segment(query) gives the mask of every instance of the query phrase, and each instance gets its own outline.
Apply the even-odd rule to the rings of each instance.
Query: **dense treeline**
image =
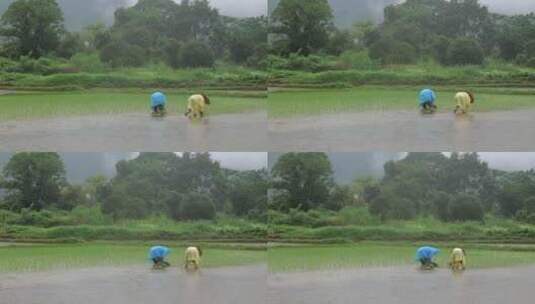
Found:
[[[55,153],[19,153],[14,155],[4,167],[0,181],[0,211],[11,212],[21,215],[18,224],[55,225],[54,213],[76,216],[85,213],[95,217],[108,217],[112,220],[131,219],[141,219],[162,216],[179,221],[188,220],[215,219],[217,214],[259,221],[264,221],[266,216],[268,179],[266,170],[248,171],[237,171],[221,168],[218,162],[213,161],[208,153],[200,154],[185,153],[181,156],[171,153],[143,153],[133,160],[121,161],[116,165],[117,173],[110,181],[101,176],[89,178],[84,184],[70,185],[66,179],[64,165],[59,155]]]
[[[355,217],[347,222],[371,222],[374,216],[377,220],[409,220],[424,217],[431,217],[447,222],[470,221],[483,221],[486,215],[535,223],[535,171],[517,172],[506,172],[490,169],[486,163],[480,160],[477,153],[460,154],[454,153],[449,156],[439,153],[411,153],[405,158],[399,161],[390,161],[384,165],[385,175],[380,181],[370,178],[358,179],[350,186],[336,185],[333,181],[333,173],[328,157],[322,153],[290,153],[282,156],[272,168],[273,179],[269,207],[271,211],[289,213],[295,215],[294,221],[306,222],[307,215],[318,218],[318,210],[328,210],[338,212],[347,217]]]
[[[384,65],[393,64],[410,64],[431,60],[444,65],[481,65],[488,59],[497,59],[525,66],[535,67],[535,14],[509,16],[492,13],[477,0],[458,1],[434,0],[407,0],[400,4],[389,5],[384,10],[384,22],[377,25],[370,22],[359,22],[349,29],[341,29],[334,26],[333,13],[328,0],[280,0],[270,19],[270,31],[271,35],[270,53],[286,58],[288,62],[271,56],[272,67],[303,69],[306,65],[319,66],[322,55],[340,56],[347,61],[355,62],[353,66],[367,67],[373,62]],[[340,64],[348,65],[342,60]],[[306,59],[300,56],[311,57]]]
[[[102,24],[95,24],[79,32],[69,32],[65,29],[63,13],[56,0],[15,0],[0,18],[0,69],[10,72],[35,72],[52,73],[50,60],[36,60],[43,57],[73,59],[71,68],[76,69],[82,66],[93,66],[93,70],[103,65],[114,67],[137,67],[153,64],[163,63],[173,68],[213,67],[217,61],[244,65],[257,66],[265,56],[267,40],[267,21],[266,17],[234,18],[220,15],[216,8],[211,7],[208,0],[185,0],[179,3],[169,0],[140,0],[132,7],[120,8],[116,11],[113,25],[109,28]],[[17,64],[1,59],[1,56],[25,63]]]

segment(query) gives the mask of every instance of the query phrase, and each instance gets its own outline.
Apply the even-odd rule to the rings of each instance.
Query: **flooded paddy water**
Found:
[[[528,151],[535,147],[535,109],[523,110],[479,112],[457,118],[453,113],[439,113],[432,115],[423,115],[416,111],[376,111],[315,116],[269,119],[269,138],[272,151],[329,151],[344,152],[367,151],[417,151],[422,152],[441,151]]]
[[[140,266],[115,268],[96,268],[76,270],[18,274],[3,274],[0,278],[0,304],[92,304],[96,303],[103,304],[185,303],[192,304],[208,304],[212,303],[229,304],[236,304],[265,303],[267,267],[262,265],[250,266],[228,267],[202,269],[201,273],[189,274],[175,268],[171,268],[165,271],[151,271],[149,267]]]
[[[143,151],[157,152],[180,151],[267,151],[269,146],[267,136],[267,112],[259,111],[247,113],[214,115],[207,118],[202,122],[192,123],[183,116],[170,116],[163,118],[154,118],[147,114],[132,114],[102,115],[0,122],[0,150],[7,151],[29,150],[34,151],[106,152],[113,151]]]
[[[483,303],[488,304],[519,303],[533,303],[533,284],[535,277],[535,266],[516,267],[479,270],[469,270],[463,273],[455,274],[449,270],[443,269],[427,272],[421,271],[415,267],[410,267],[369,268],[354,270],[324,271],[285,273],[272,273],[268,280],[269,291],[268,296],[268,303],[317,304],[335,303],[340,304],[358,303],[362,304],[375,303],[393,303],[404,304],[425,303],[448,304],[452,303],[465,304]]]

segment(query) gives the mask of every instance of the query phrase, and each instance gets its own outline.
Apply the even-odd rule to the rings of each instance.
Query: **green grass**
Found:
[[[265,224],[248,222],[244,221],[241,223],[215,223],[198,221],[200,222],[189,222],[160,225],[149,223],[130,223],[110,225],[89,225],[61,226],[46,228],[29,226],[9,225],[0,231],[0,239],[9,240],[34,241],[44,242],[61,240],[66,242],[103,240],[110,241],[117,240],[121,241],[128,240],[148,241],[153,240],[166,240],[170,241],[189,240],[213,240],[246,241],[265,241],[267,234],[267,228]]]
[[[483,223],[477,222],[455,223],[445,223],[429,218],[424,218],[419,220],[407,221],[392,221],[384,223],[365,225],[356,225],[326,226],[314,228],[310,227],[282,225],[269,225],[269,236],[271,240],[282,242],[335,243],[363,241],[455,241],[501,243],[532,243],[535,239],[535,226],[514,221],[489,218]]]
[[[61,93],[45,92],[22,93],[0,96],[0,120],[30,119],[103,114],[139,113],[149,113],[150,92],[122,92],[112,91],[108,92],[98,91],[78,91]],[[212,105],[208,111],[213,115],[227,113],[239,113],[249,111],[261,110],[266,108],[266,99],[253,96],[230,96],[219,93],[212,95],[208,93],[211,97]],[[168,110],[171,115],[181,115],[185,110],[189,94],[182,92],[170,92],[168,96]]]
[[[416,110],[418,106],[417,94],[421,88],[413,87],[384,87],[366,86],[356,88],[344,89],[298,90],[287,90],[270,92],[268,99],[268,109],[270,117],[274,118],[298,116],[308,116],[335,113],[392,110]],[[475,112],[521,109],[535,106],[535,89],[523,89],[477,88],[473,90],[476,96],[476,104],[472,110]],[[452,111],[455,106],[453,99],[455,92],[464,88],[436,88],[438,99],[437,103],[440,111]]]
[[[421,244],[386,244],[361,243],[350,245],[314,246],[282,247],[270,248],[268,252],[268,264],[271,272],[330,270],[353,268],[397,266],[416,264],[414,260],[415,251]],[[535,264],[535,251],[496,250],[475,248],[466,245],[467,255],[467,263],[469,268],[484,268],[507,267],[520,265]],[[439,255],[437,261],[441,267],[447,267],[447,259],[452,246],[438,246],[442,251]]]
[[[45,245],[0,247],[0,273],[13,272],[25,272],[105,266],[145,265],[149,266],[148,253],[149,245],[124,245],[102,244],[93,244],[67,245]],[[213,248],[206,247],[203,253],[203,267],[233,266],[264,263],[266,259],[266,252],[261,250],[240,250]],[[182,262],[183,247],[171,246],[172,251],[168,259],[172,265],[177,266]]]
[[[236,66],[219,66],[215,68],[203,68],[174,70],[165,66],[156,65],[139,68],[124,68],[110,69],[94,72],[59,73],[50,75],[41,75],[17,73],[0,72],[0,87],[20,89],[25,88],[52,88],[59,89],[104,88],[192,88],[206,87],[227,89],[232,88],[265,88],[267,81],[267,72]]]
[[[373,85],[485,85],[514,87],[521,86],[532,86],[535,79],[535,69],[522,67],[515,65],[496,62],[481,66],[446,67],[431,63],[422,63],[411,65],[398,65],[361,69],[354,69],[330,70],[318,72],[311,72],[284,70],[275,70],[270,72],[269,86],[284,87],[301,87],[305,86],[312,87],[316,86],[325,87],[344,87],[367,84]]]

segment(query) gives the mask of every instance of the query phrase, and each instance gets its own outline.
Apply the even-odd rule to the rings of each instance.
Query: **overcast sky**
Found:
[[[209,0],[213,7],[215,7],[224,15],[232,16],[237,17],[251,17],[265,15],[267,14],[267,0]],[[130,4],[132,5],[138,1],[136,0],[130,0]],[[181,0],[173,0],[179,3]]]
[[[246,17],[266,15],[267,13],[267,0],[210,0],[213,6],[218,8],[222,14],[231,16],[240,17]]]
[[[59,153],[65,165],[68,180],[72,183],[82,183],[89,177],[97,175],[103,175],[112,178],[115,174],[115,166],[118,161],[125,159],[133,159],[140,154],[136,152],[125,153],[125,152],[111,152],[109,153]],[[212,158],[220,163],[222,167],[237,170],[253,170],[267,168],[267,153],[254,153],[242,152],[230,153],[215,152],[210,154]],[[2,168],[9,160],[13,153],[8,153],[0,152],[0,173]]]
[[[212,159],[219,161],[222,167],[237,170],[255,170],[265,168],[267,168],[267,152],[210,152]]]
[[[490,11],[508,14],[513,14],[533,12],[535,11],[535,0],[480,0],[481,3],[487,5],[492,10]]]
[[[340,183],[351,183],[355,178],[371,176],[381,178],[384,174],[384,163],[390,160],[398,160],[404,158],[407,153],[403,152],[398,153],[380,152],[360,152],[356,153],[328,153],[333,168],[335,180]],[[494,153],[484,152],[478,154],[482,160],[488,163],[491,168],[507,171],[526,171],[535,168],[535,152],[523,153]],[[269,167],[271,168],[282,153],[269,153]],[[444,153],[449,156],[450,153]]]

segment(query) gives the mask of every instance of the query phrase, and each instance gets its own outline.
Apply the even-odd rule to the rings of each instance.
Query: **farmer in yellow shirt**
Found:
[[[464,249],[458,248],[454,248],[451,253],[450,257],[450,261],[449,264],[452,270],[457,271],[466,269],[466,254]]]
[[[185,254],[185,269],[188,270],[198,270],[200,267],[202,252],[201,248],[198,246],[191,246],[186,249]]]
[[[455,114],[459,115],[468,113],[470,109],[475,102],[475,100],[474,96],[471,92],[465,91],[463,92],[458,92],[455,96],[454,98],[456,103]]]

